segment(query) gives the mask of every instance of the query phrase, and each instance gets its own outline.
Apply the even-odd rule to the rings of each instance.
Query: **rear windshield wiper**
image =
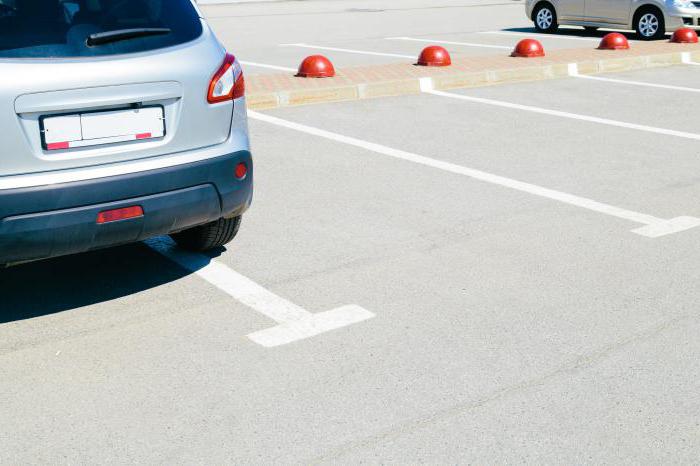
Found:
[[[119,41],[151,36],[164,35],[168,34],[173,31],[169,28],[139,28],[135,29],[126,29],[103,32],[91,34],[87,39],[87,46],[97,46]]]

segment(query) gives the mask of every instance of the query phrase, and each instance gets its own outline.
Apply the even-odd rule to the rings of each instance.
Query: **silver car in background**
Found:
[[[206,250],[224,245],[236,235],[243,213],[251,204],[253,184],[242,71],[237,60],[222,47],[191,0],[0,0],[0,243],[0,265],[71,254],[170,234],[180,246],[193,250]]]
[[[666,33],[685,27],[700,29],[700,1],[678,0],[526,0],[526,14],[534,23],[536,29],[540,32],[555,33],[559,25],[571,25],[580,26],[592,31],[599,28],[630,29],[635,30],[641,39],[648,40],[663,38]]]

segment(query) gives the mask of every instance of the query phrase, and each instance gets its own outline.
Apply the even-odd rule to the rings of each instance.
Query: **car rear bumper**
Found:
[[[0,190],[0,264],[42,259],[92,250],[141,240],[178,231],[225,217],[241,215],[250,205],[253,191],[252,162],[250,151],[240,151],[235,153],[189,164],[124,175],[68,183],[4,190]],[[143,207],[144,216],[103,224],[96,223],[99,212],[136,205]],[[247,163],[249,173],[241,180],[235,178],[234,171],[238,163]]]

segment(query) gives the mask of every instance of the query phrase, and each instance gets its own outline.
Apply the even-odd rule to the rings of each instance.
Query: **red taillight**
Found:
[[[130,207],[110,210],[104,211],[99,213],[97,217],[97,223],[100,224],[108,223],[132,218],[141,217],[145,214],[141,206],[132,206]]]
[[[209,87],[207,101],[212,104],[236,99],[245,96],[245,83],[242,69],[239,63],[232,54],[227,54],[222,65],[212,78]]]
[[[245,96],[245,81],[242,69],[235,83],[233,91],[233,99],[237,99]]]
[[[236,178],[241,179],[243,179],[247,174],[248,168],[247,170],[247,165],[244,163],[239,163],[235,168],[235,174]]]

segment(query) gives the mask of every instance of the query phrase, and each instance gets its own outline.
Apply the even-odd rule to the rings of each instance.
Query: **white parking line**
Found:
[[[638,124],[603,118],[567,112],[491,99],[470,96],[434,90],[432,82],[432,78],[421,78],[421,89],[424,93],[488,105],[548,115],[558,117],[583,121],[641,131],[683,138],[695,140],[700,140],[700,134],[674,130]]]
[[[700,219],[686,216],[669,219],[664,219],[649,215],[640,213],[559,191],[554,190],[493,174],[459,165],[396,149],[332,132],[292,122],[250,110],[249,117],[257,120],[353,146],[391,157],[465,176],[474,179],[565,203],[603,214],[635,222],[645,226],[632,230],[632,232],[646,237],[655,238],[686,230],[700,225]]]
[[[393,40],[410,41],[426,43],[439,44],[452,45],[472,47],[491,48],[498,49],[505,49],[510,50],[513,48],[509,46],[492,45],[490,44],[484,44],[464,42],[448,41],[442,40],[426,39],[422,39],[407,37],[390,37],[384,39],[389,40]]]
[[[622,84],[656,88],[688,92],[700,92],[700,88],[694,88],[679,86],[668,85],[635,81],[610,78],[579,74],[578,70],[578,66],[575,62],[568,65],[568,72],[569,76],[577,78]]]
[[[373,318],[374,314],[360,306],[354,305],[343,306],[329,311],[313,314],[298,306],[278,296],[221,263],[204,255],[188,252],[177,248],[170,238],[155,238],[145,242],[148,246],[182,267],[194,273],[240,302],[278,323],[275,327],[249,334],[248,338],[256,343],[266,347],[274,347],[294,342]]]
[[[282,71],[294,72],[298,71],[297,69],[286,67],[279,66],[275,65],[263,64],[254,62],[244,61],[239,61],[241,64],[247,66],[264,68],[277,70]]]
[[[554,34],[547,34],[531,32],[502,31],[479,31],[478,34],[505,35],[512,35],[526,37],[532,36],[555,39],[574,40],[578,40],[600,42],[601,38],[594,38],[582,37],[570,36]]]
[[[681,59],[683,64],[700,66],[700,63],[696,62],[692,60],[692,56],[690,52],[682,52],[681,55]]]
[[[332,51],[364,55],[381,56],[416,59],[416,56],[388,53],[369,51],[358,50],[314,45],[302,43],[294,43],[290,44],[279,44],[279,46],[286,47],[295,47],[322,50]]]

